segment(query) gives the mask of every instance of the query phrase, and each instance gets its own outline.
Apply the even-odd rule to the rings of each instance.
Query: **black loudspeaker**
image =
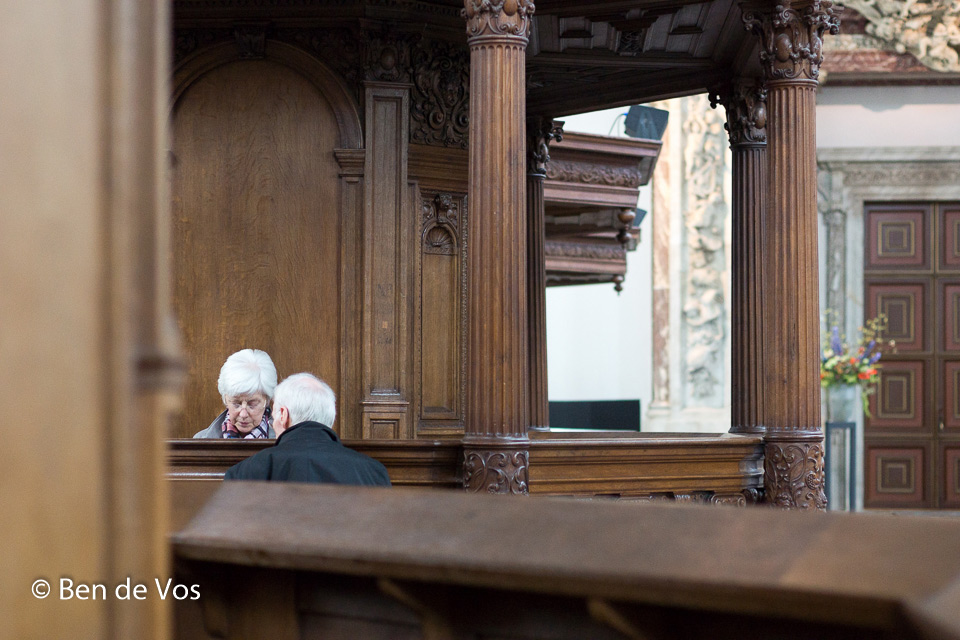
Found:
[[[624,122],[625,132],[629,137],[653,140],[661,140],[667,125],[669,115],[668,111],[647,106],[635,105],[630,107]]]

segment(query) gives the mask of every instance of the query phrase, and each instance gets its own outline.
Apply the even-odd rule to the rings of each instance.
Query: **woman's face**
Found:
[[[268,404],[266,396],[260,392],[253,394],[242,394],[234,396],[224,396],[223,400],[228,412],[228,416],[233,424],[240,433],[247,434],[260,424],[265,410]]]

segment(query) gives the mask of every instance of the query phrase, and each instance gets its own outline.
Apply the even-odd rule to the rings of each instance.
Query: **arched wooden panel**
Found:
[[[174,301],[189,368],[183,419],[171,436],[188,437],[205,426],[223,409],[215,384],[225,356],[243,347],[263,348],[273,357],[281,377],[300,371],[315,372],[339,391],[340,306],[339,257],[340,241],[338,167],[333,152],[340,136],[335,110],[314,83],[288,66],[265,60],[239,60],[216,67],[198,78],[179,95],[173,114]]]

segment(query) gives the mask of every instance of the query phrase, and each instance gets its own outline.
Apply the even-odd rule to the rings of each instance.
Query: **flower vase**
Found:
[[[854,385],[835,385],[824,389],[824,396],[826,423],[851,423],[856,422],[857,412],[862,411],[861,389]]]

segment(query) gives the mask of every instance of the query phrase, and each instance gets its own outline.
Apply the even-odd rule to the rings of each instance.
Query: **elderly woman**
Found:
[[[262,350],[244,349],[229,356],[222,367],[218,381],[218,388],[226,408],[208,427],[195,434],[193,438],[238,438],[247,439],[275,437],[269,406],[277,383],[277,371],[269,355]]]

